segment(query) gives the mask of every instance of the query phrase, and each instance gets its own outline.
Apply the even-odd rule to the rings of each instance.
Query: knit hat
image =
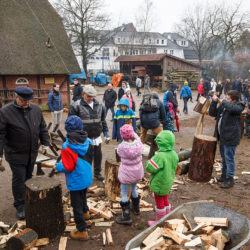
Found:
[[[184,86],[187,86],[188,85],[188,81],[186,79],[184,82]]]
[[[120,129],[120,133],[123,140],[125,140],[134,139],[135,137],[133,127],[130,125],[127,124],[123,125]]]
[[[68,133],[69,132],[77,130],[82,130],[83,128],[83,123],[82,121],[78,116],[74,115],[73,116],[69,116],[65,122],[65,129]]]

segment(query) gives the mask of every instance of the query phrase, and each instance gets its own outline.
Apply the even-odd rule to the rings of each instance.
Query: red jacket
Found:
[[[198,86],[197,90],[198,88],[198,94],[204,94],[204,88],[202,83],[199,83]]]

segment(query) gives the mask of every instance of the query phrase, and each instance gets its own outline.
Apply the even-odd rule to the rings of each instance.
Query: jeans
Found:
[[[137,87],[136,85],[137,96],[140,96],[141,92],[140,91],[140,87]]]
[[[188,108],[187,104],[188,102],[188,98],[187,97],[183,97],[184,105],[183,111],[184,111],[188,112]]]
[[[31,162],[29,161],[27,165],[21,164],[10,164],[10,167],[12,171],[12,191],[14,199],[14,207],[17,208],[24,207],[25,201],[25,183],[28,179],[32,178],[33,168],[34,170],[34,163],[36,162]]]
[[[115,111],[114,112],[114,107],[106,107],[105,105],[105,116],[106,118],[109,108],[111,110],[112,114],[112,119],[114,119]]]
[[[138,196],[138,194],[136,188],[136,184],[138,183],[132,184],[122,184],[121,182],[121,196],[122,202],[127,202],[128,200],[127,196],[129,188],[130,186],[131,193],[133,198],[137,198]]]
[[[83,214],[87,212],[89,209],[87,205],[86,194],[87,189],[82,189],[84,190],[74,191],[70,191],[71,205],[73,208],[74,218],[76,225],[76,227],[78,231],[82,232],[86,230],[87,225],[83,216]]]
[[[220,152],[222,159],[222,176],[225,176],[228,180],[228,178],[232,178],[234,177],[235,167],[235,157],[236,147],[238,146],[228,146],[220,144]]]
[[[243,103],[246,104],[247,98],[246,94],[245,96],[244,94],[244,99]]]

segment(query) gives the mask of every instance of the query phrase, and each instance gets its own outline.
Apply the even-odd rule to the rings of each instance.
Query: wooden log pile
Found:
[[[140,246],[131,250],[144,250],[157,249],[161,250],[166,249],[194,249],[217,250],[223,250],[226,243],[230,240],[227,232],[222,229],[228,227],[228,219],[226,218],[199,217],[194,217],[194,221],[198,226],[193,227],[185,215],[183,213],[183,219],[174,219],[166,220],[163,227],[158,227],[145,238]]]

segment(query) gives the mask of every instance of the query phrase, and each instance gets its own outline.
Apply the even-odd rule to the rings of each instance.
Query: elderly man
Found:
[[[110,139],[109,137],[107,124],[105,118],[105,113],[103,105],[101,104],[95,99],[96,95],[96,89],[92,86],[89,85],[84,88],[83,94],[83,98],[77,101],[70,106],[69,111],[69,116],[76,115],[82,119],[83,123],[83,130],[88,133],[88,137],[92,140],[94,147],[94,175],[97,180],[101,181],[105,178],[101,174],[101,169],[102,155],[101,145],[102,141],[101,136],[102,131],[106,139],[105,140],[106,143],[109,143]]]
[[[115,113],[114,109],[115,103],[117,99],[117,94],[113,88],[112,84],[108,84],[107,89],[104,93],[103,100],[103,101],[105,105],[105,113],[106,117],[109,109],[110,109],[112,113],[112,121],[114,118]]]
[[[15,100],[3,107],[0,111],[0,166],[2,162],[3,148],[5,153],[5,159],[9,164],[12,171],[12,190],[14,198],[14,205],[17,211],[17,216],[20,220],[25,218],[24,208],[25,202],[25,181],[31,178],[35,162],[38,152],[38,141],[40,140],[45,155],[49,143],[49,138],[48,133],[41,109],[36,105],[29,102],[33,97],[33,89],[26,87],[18,87],[14,89],[16,95]]]

